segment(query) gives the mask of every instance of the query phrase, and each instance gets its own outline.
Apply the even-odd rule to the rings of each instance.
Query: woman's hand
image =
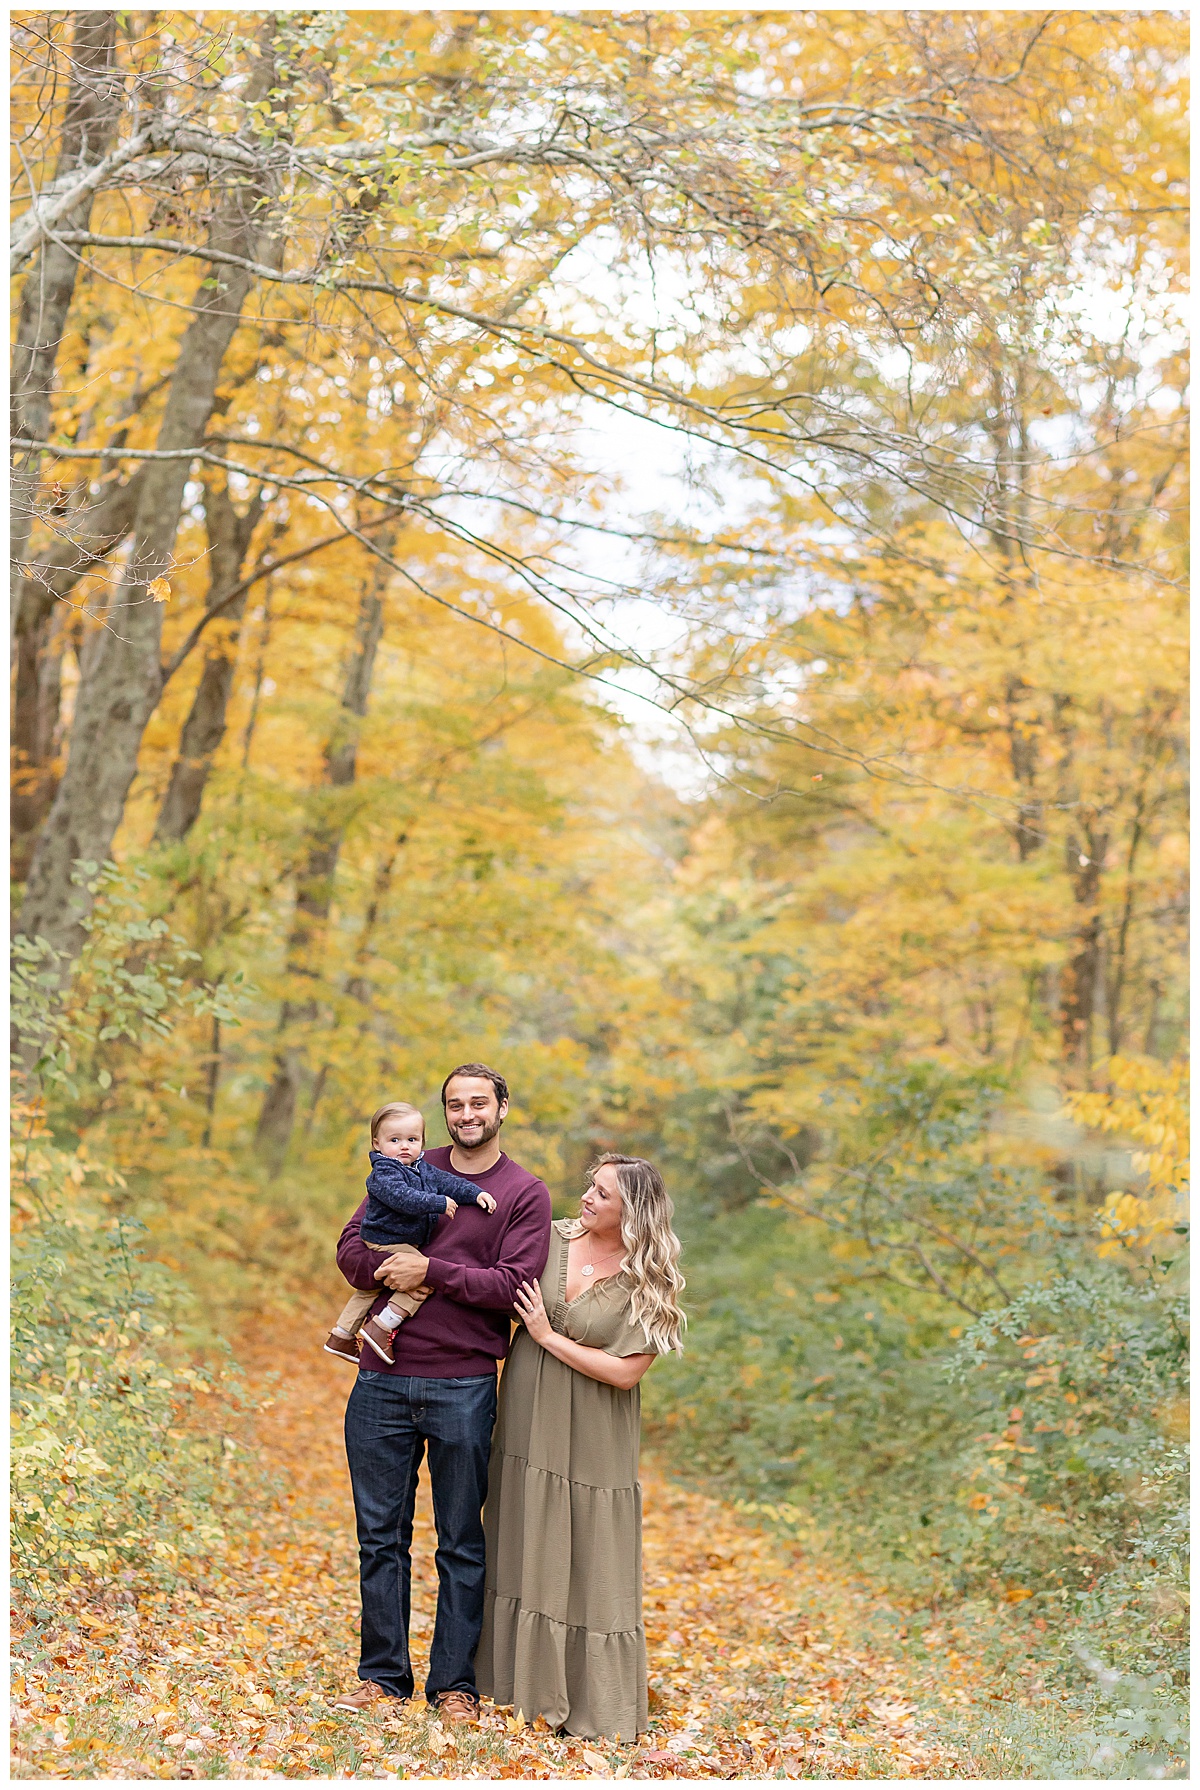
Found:
[[[623,1391],[633,1389],[656,1357],[650,1353],[617,1358],[598,1348],[577,1343],[553,1329],[545,1309],[539,1285],[524,1281],[515,1297],[514,1307],[530,1336],[551,1355],[587,1377]]]
[[[554,1333],[544,1306],[540,1288],[536,1283],[523,1282],[515,1297],[514,1303],[517,1314],[534,1340],[543,1346]]]

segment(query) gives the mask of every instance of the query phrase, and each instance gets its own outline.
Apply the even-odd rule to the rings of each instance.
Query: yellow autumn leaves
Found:
[[[1143,1193],[1118,1189],[1108,1196],[1102,1214],[1103,1236],[1100,1253],[1108,1256],[1127,1243],[1142,1247],[1172,1231],[1187,1219],[1189,1179],[1188,1065],[1183,1059],[1167,1065],[1116,1056],[1105,1067],[1110,1088],[1068,1094],[1065,1108],[1077,1123],[1104,1134],[1117,1135],[1140,1147],[1131,1151],[1131,1168],[1146,1181]]]

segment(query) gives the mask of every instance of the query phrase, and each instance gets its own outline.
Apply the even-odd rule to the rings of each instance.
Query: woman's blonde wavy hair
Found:
[[[657,1350],[682,1352],[682,1333],[687,1320],[677,1300],[686,1283],[677,1266],[681,1246],[672,1229],[673,1204],[657,1169],[646,1160],[607,1152],[593,1162],[590,1173],[609,1163],[615,1167],[622,1196],[621,1229],[627,1256],[622,1273],[633,1285],[631,1308],[634,1321],[641,1325],[651,1345]]]

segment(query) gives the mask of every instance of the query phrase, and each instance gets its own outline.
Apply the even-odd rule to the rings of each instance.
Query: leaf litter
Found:
[[[844,1578],[793,1543],[765,1535],[724,1504],[670,1482],[649,1460],[642,1465],[645,1500],[644,1595],[650,1683],[650,1730],[636,1745],[558,1737],[541,1721],[485,1704],[479,1729],[448,1727],[419,1698],[380,1715],[333,1711],[330,1699],[356,1681],[358,1599],[353,1512],[340,1432],[349,1376],[317,1354],[280,1386],[259,1375],[258,1445],[280,1488],[274,1503],[223,1557],[213,1577],[138,1598],[116,1586],[96,1591],[40,1631],[18,1613],[15,1628],[13,1777],[141,1779],[324,1777],[447,1779],[927,1778],[976,1776],[979,1767],[951,1735],[981,1685],[981,1663],[956,1652],[952,1636],[926,1630],[922,1660],[879,1638],[895,1617],[879,1593]],[[427,1660],[436,1598],[431,1510],[423,1473],[415,1527],[411,1639],[419,1686]]]

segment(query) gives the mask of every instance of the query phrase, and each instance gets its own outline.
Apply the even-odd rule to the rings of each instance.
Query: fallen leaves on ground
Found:
[[[946,1637],[927,1631],[923,1666],[878,1640],[879,1595],[840,1578],[793,1546],[773,1542],[711,1498],[682,1490],[645,1464],[645,1606],[651,1689],[651,1729],[638,1746],[557,1738],[543,1723],[485,1705],[480,1729],[448,1727],[421,1700],[364,1716],[330,1709],[330,1698],[355,1682],[358,1606],[353,1515],[341,1437],[341,1419],[351,1375],[317,1351],[259,1409],[259,1443],[284,1486],[278,1504],[223,1562],[219,1579],[135,1602],[130,1592],[98,1598],[40,1636],[17,1625],[13,1775],[24,1778],[368,1777],[561,1779],[565,1778],[970,1777],[973,1762],[938,1736],[980,1672]],[[414,1547],[413,1648],[420,1683],[432,1630],[436,1590],[428,1487],[422,1480]]]

